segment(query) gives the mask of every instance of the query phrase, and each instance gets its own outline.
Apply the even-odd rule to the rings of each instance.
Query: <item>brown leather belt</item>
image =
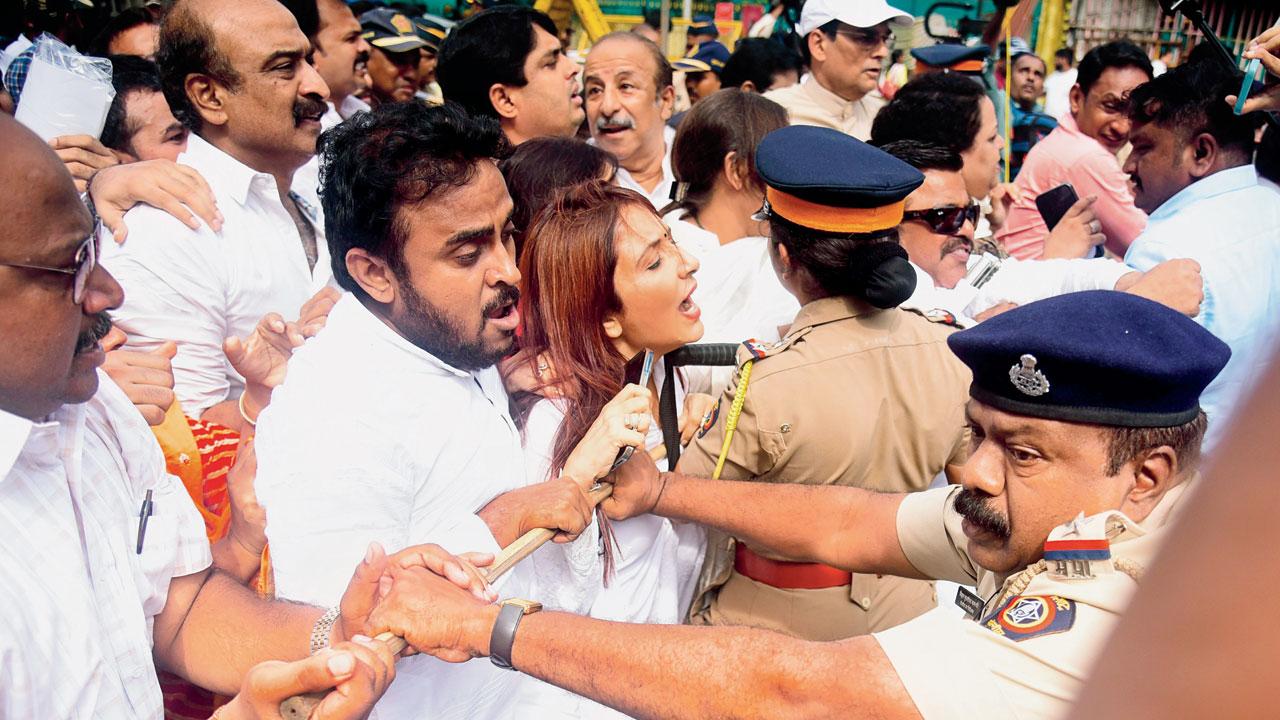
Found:
[[[740,540],[736,544],[734,568],[736,572],[753,580],[781,589],[822,589],[850,585],[853,574],[824,564],[779,561],[760,556],[752,551]]]

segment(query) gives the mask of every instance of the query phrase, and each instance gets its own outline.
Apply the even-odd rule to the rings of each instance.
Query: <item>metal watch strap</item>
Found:
[[[329,647],[332,629],[341,612],[339,606],[334,606],[327,611],[314,622],[310,639],[310,653],[313,655]]]
[[[524,615],[539,611],[542,607],[539,602],[515,599],[503,601],[499,615],[491,632],[490,645],[490,661],[499,668],[514,670],[511,657],[515,633]]]

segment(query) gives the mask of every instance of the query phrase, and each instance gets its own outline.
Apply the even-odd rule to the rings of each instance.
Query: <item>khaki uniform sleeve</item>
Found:
[[[952,581],[964,585],[975,585],[978,579],[977,570],[966,552],[967,541],[960,527],[960,517],[953,509],[954,497],[962,489],[956,485],[907,494],[899,508],[896,521],[899,542],[906,557],[916,569],[929,578]]]
[[[967,461],[970,453],[970,449],[971,431],[966,425],[959,434],[946,462],[947,465],[962,465]]]
[[[874,634],[924,720],[983,718],[1048,718],[1065,716],[1079,690],[1090,665],[1113,625],[1112,616],[1079,604],[1071,630],[1016,642],[1001,636],[979,624],[959,617],[953,610],[939,608],[902,625]]]
[[[754,385],[749,383],[745,401],[732,438],[721,478],[728,480],[745,480],[760,477],[772,469],[776,461],[767,450],[761,434],[753,397]],[[726,436],[732,405],[742,375],[739,369],[719,400],[718,409],[714,422],[705,432],[699,431],[681,456],[678,466],[679,471],[689,476],[707,478],[712,476]]]

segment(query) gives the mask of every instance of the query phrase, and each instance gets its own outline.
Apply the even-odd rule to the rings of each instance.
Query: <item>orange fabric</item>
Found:
[[[165,456],[167,471],[182,481],[195,506],[202,516],[210,543],[222,539],[228,533],[231,514],[228,485],[228,474],[235,461],[241,436],[230,428],[185,416],[179,404],[175,402],[169,409],[161,425],[152,428]],[[164,703],[166,720],[191,720],[207,718],[230,699],[194,685],[172,674],[161,672],[159,677]],[[274,593],[268,554],[264,548],[261,570],[253,586],[261,596],[272,597]]]
[[[734,568],[739,574],[761,583],[782,589],[822,589],[850,585],[852,578],[851,573],[832,567],[815,563],[788,562],[773,560],[759,555],[750,550],[742,541],[736,542]]]
[[[768,186],[766,194],[771,209],[785,219],[803,227],[826,232],[849,233],[867,233],[890,229],[900,224],[904,215],[905,200],[877,208],[838,208],[810,202]]]

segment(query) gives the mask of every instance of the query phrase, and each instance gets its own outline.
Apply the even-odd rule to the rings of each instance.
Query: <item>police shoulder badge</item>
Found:
[[[1076,611],[1076,601],[1055,595],[1019,595],[1013,597],[1002,607],[982,621],[984,627],[1008,639],[1018,642],[1037,637],[1069,631],[1073,627]]]
[[[718,401],[717,404],[705,413],[701,421],[697,435],[699,439],[705,436],[715,425],[718,420],[720,409],[720,404]]]
[[[1050,383],[1042,372],[1036,369],[1037,360],[1032,354],[1023,354],[1020,358],[1020,364],[1012,366],[1009,371],[1009,378],[1013,385],[1022,393],[1033,397],[1037,397],[1048,393],[1050,389]]]

